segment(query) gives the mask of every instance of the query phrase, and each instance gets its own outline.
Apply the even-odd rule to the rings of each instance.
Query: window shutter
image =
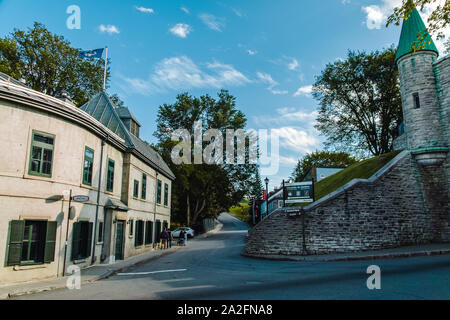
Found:
[[[72,242],[71,255],[72,261],[76,260],[79,257],[80,243],[81,223],[77,222],[75,223],[73,223],[72,236]]]
[[[57,222],[55,221],[48,221],[47,223],[46,238],[44,256],[44,263],[49,263],[54,261],[55,252],[56,236],[57,226]]]
[[[93,227],[93,223],[89,223],[88,235],[87,244],[87,254],[86,252],[87,257],[90,257],[91,255],[92,249],[92,245]]]
[[[139,244],[139,221],[136,221],[136,226],[135,241],[135,246],[136,248]]]
[[[22,249],[23,235],[24,233],[25,221],[13,220],[15,221],[10,221],[10,232],[8,244],[8,253],[7,266],[19,265],[21,261]]]

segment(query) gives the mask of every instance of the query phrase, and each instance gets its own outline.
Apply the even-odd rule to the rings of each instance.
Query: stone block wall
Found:
[[[438,60],[434,66],[436,81],[437,93],[440,109],[441,125],[442,125],[445,138],[447,144],[450,148],[450,55],[447,56]],[[450,154],[444,166],[447,174],[447,182],[450,186]]]
[[[321,254],[350,252],[398,247],[404,245],[423,244],[435,241],[450,241],[450,223],[448,199],[448,186],[444,166],[425,169],[418,166],[409,152],[405,151],[400,154],[370,179],[353,181],[330,195],[305,208],[305,243],[309,254]],[[302,217],[291,218],[280,209],[251,230],[246,244],[245,253],[255,255],[300,255],[303,247],[302,233],[303,229]]]
[[[437,81],[436,76],[436,69],[433,65],[437,58],[437,54],[430,51],[422,51],[412,54],[405,55],[397,61],[401,88],[402,106],[404,119],[405,131],[408,141],[408,149],[411,150],[424,147],[441,146],[445,144],[442,136],[441,127],[441,123],[436,86]],[[414,95],[418,93],[420,104],[420,108],[416,108]]]

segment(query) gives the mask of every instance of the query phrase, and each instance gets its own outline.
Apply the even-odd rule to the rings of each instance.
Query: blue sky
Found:
[[[118,93],[142,124],[141,138],[154,142],[153,133],[156,127],[156,117],[159,104],[175,102],[176,94],[187,91],[194,95],[208,94],[215,95],[221,88],[228,89],[237,99],[238,107],[248,116],[248,128],[276,130],[280,135],[280,152],[281,160],[279,173],[271,177],[271,188],[289,176],[297,159],[306,153],[322,148],[323,138],[313,129],[317,102],[308,94],[315,78],[327,63],[346,56],[347,50],[373,50],[385,48],[398,42],[400,27],[384,27],[384,19],[398,0],[277,0],[216,1],[196,0],[124,1],[112,0],[80,1],[72,0],[0,0],[0,35],[4,36],[16,28],[22,29],[32,26],[34,20],[45,24],[52,32],[63,35],[77,48],[94,49],[108,45],[112,71],[109,94]],[[65,24],[69,15],[65,12],[69,5],[78,5],[81,10],[81,30],[69,30]]]

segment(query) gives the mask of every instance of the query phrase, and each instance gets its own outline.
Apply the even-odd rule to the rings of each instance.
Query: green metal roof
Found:
[[[405,55],[413,52],[412,46],[418,41],[418,34],[422,32],[427,29],[417,9],[414,7],[413,11],[408,14],[407,18],[404,19],[401,34],[400,40],[396,56],[396,61],[400,58]],[[433,51],[439,54],[439,53],[431,37],[427,31],[426,37],[422,43],[423,47],[419,49],[416,49],[416,51]]]

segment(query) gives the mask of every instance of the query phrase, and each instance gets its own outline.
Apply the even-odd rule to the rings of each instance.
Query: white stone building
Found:
[[[105,92],[100,93],[79,109],[67,99],[58,99],[30,89],[4,74],[0,74],[0,149],[0,198],[0,284],[19,282],[61,276],[70,265],[76,265],[81,268],[100,263],[109,263],[151,250],[163,227],[170,225],[171,200],[171,184],[175,177],[167,165],[152,148],[139,138],[139,124],[127,108],[116,108]],[[85,202],[76,202],[82,198],[75,196],[86,196],[90,198]]]

